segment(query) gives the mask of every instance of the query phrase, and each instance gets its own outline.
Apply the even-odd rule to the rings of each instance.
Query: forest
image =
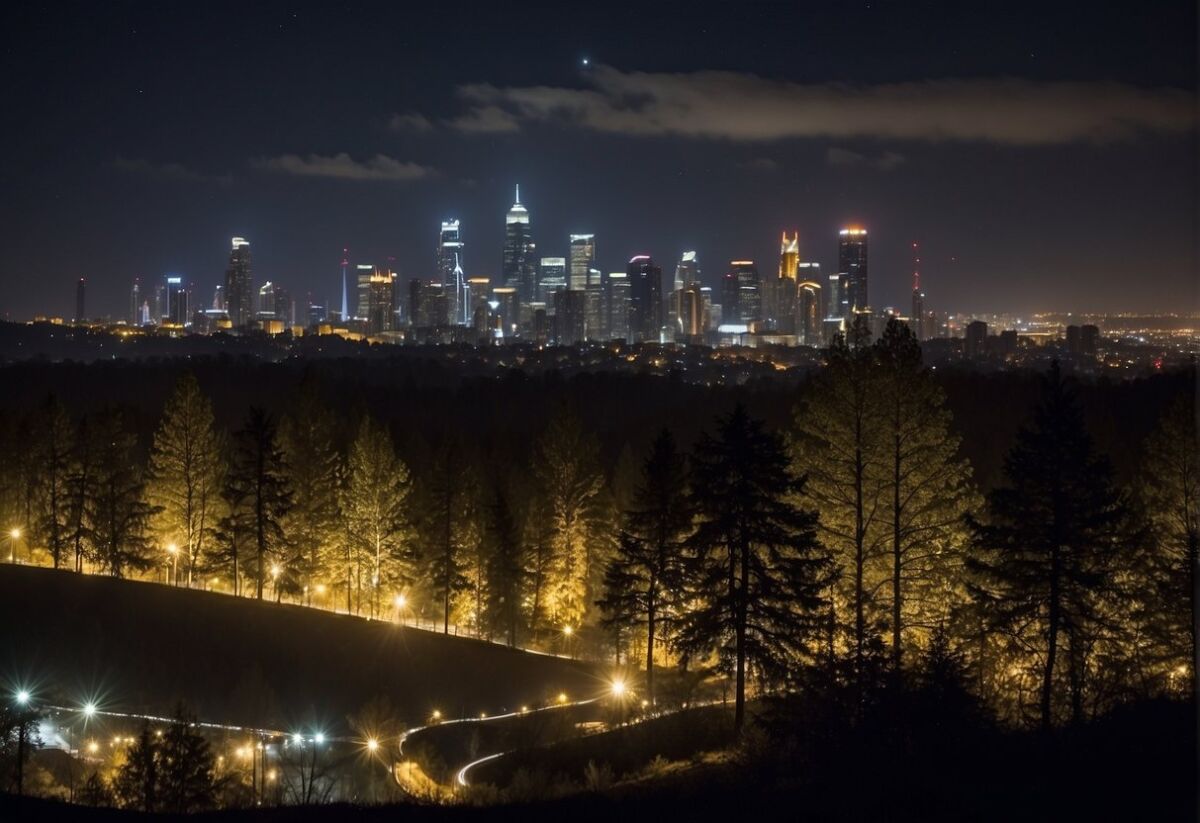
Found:
[[[490,377],[457,378],[447,363],[267,362],[213,358],[92,364],[26,362],[0,370],[5,405],[0,420],[0,509],[8,560],[336,610],[628,666],[644,681],[639,693],[654,705],[656,670],[726,677],[740,732],[749,698],[837,689],[850,713],[865,711],[879,685],[900,678],[949,677],[1002,724],[1046,729],[1091,720],[1136,699],[1189,694],[1193,681],[1195,567],[1200,540],[1200,448],[1197,441],[1194,369],[1131,382],[1076,382],[1053,367],[1047,374],[940,373],[923,365],[920,347],[904,324],[892,323],[874,343],[858,328],[824,352],[824,364],[802,381],[754,381],[738,387],[695,385],[680,375],[523,375],[517,367]]]

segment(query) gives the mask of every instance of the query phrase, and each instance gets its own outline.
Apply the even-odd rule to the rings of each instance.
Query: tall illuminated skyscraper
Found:
[[[505,287],[516,289],[521,302],[531,302],[535,299],[536,277],[536,248],[531,232],[530,216],[524,205],[519,200],[519,184],[516,188],[515,202],[507,213],[505,221],[505,238],[502,263],[502,275]]]
[[[75,315],[73,319],[75,323],[82,323],[86,317],[85,310],[85,297],[86,285],[85,278],[81,277],[77,281]]]
[[[795,332],[799,344],[811,346],[821,346],[824,341],[824,332],[822,306],[822,283],[819,263],[802,262],[797,265]]]
[[[245,328],[253,322],[253,302],[254,296],[251,263],[250,243],[242,237],[233,237],[232,242],[232,249],[225,277],[225,286],[226,308],[233,329]]]
[[[135,278],[131,289],[130,300],[129,321],[130,325],[136,326],[141,324],[141,314],[142,298],[139,278]]]
[[[348,319],[349,306],[348,303],[348,268],[349,264],[348,255],[348,249],[344,247],[341,265],[341,313],[340,318],[343,323]]]
[[[799,260],[798,231],[789,239],[786,230],[782,233],[779,272],[779,278],[796,279]]]
[[[468,289],[462,267],[464,244],[461,238],[459,219],[441,221],[437,254],[437,264],[440,281],[448,298],[452,320],[455,324],[468,322],[470,311]]]
[[[630,295],[629,328],[631,340],[658,342],[663,324],[662,271],[648,255],[638,255],[631,259],[627,268],[627,277]]]
[[[538,272],[537,299],[548,304],[552,304],[554,292],[568,287],[566,259],[561,257],[543,257],[540,261]]]
[[[700,271],[696,251],[691,250],[683,252],[676,267],[674,281],[674,290],[676,291],[699,281]]]
[[[918,341],[923,341],[927,338],[924,302],[925,296],[920,287],[920,268],[919,245],[915,240],[912,244],[913,260],[913,275],[911,325],[912,331]]]
[[[591,281],[591,272],[595,267],[596,251],[594,234],[570,234],[569,239],[569,289],[584,291]]]
[[[723,323],[749,326],[762,320],[761,283],[757,268],[753,260],[735,260],[730,262],[730,268],[722,283],[722,295]]]
[[[868,287],[868,253],[867,232],[864,228],[842,228],[839,234],[838,272],[843,278],[845,293],[841,298],[848,311],[839,316],[847,317],[855,312],[864,311],[870,306]]]

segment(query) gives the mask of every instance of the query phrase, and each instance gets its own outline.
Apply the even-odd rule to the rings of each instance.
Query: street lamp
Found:
[[[563,626],[564,644],[565,650],[568,657],[574,657],[571,653],[571,646],[570,644],[574,629],[571,625],[568,624]]]
[[[10,541],[10,550],[9,563],[15,563],[15,546],[21,535],[21,529],[14,527],[9,531]]]
[[[175,543],[172,543],[167,546],[167,551],[171,559],[171,585],[177,585],[177,561],[179,549]]]
[[[616,698],[622,698],[626,692],[626,685],[624,681],[618,678],[613,681],[611,685],[611,693]]]
[[[272,564],[270,571],[272,579],[272,583],[275,593],[277,603],[279,603],[281,599],[281,592],[279,586],[279,580],[281,573],[281,567],[277,564]]]
[[[407,605],[407,597],[403,594],[399,594],[394,597],[394,602],[397,612],[397,620],[404,625],[405,623],[404,611]]]
[[[90,720],[95,714],[97,709],[94,703],[89,702],[84,705],[82,710],[85,718]]]

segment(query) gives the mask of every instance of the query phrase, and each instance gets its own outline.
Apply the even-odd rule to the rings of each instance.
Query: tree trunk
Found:
[[[1046,660],[1044,666],[1040,700],[1041,722],[1043,729],[1049,729],[1052,721],[1052,703],[1053,675],[1056,658],[1060,616],[1059,569],[1059,558],[1060,546],[1054,545],[1051,555],[1051,572],[1048,617],[1048,643]]]
[[[895,429],[894,440],[893,473],[893,576],[892,584],[893,590],[892,662],[894,673],[898,676],[901,670],[902,658],[901,638],[902,634],[901,612],[902,608],[902,582],[901,501],[901,439],[899,434],[900,420],[900,407],[897,399],[896,414],[893,423]]]
[[[745,687],[747,612],[747,587],[749,572],[749,546],[743,545],[740,549],[740,578],[734,592],[736,651],[736,678],[734,736],[739,738],[744,726],[745,704]]]
[[[647,700],[650,706],[654,706],[655,702],[654,681],[654,653],[655,643],[656,595],[654,578],[652,574],[648,591],[647,620],[647,633],[646,684]]]

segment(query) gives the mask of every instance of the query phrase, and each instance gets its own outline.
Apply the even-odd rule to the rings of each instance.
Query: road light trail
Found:
[[[460,769],[457,774],[456,779],[457,784],[462,787],[470,786],[466,779],[466,775],[469,770],[477,766],[501,757],[508,752],[500,752],[479,759],[467,764]]]

